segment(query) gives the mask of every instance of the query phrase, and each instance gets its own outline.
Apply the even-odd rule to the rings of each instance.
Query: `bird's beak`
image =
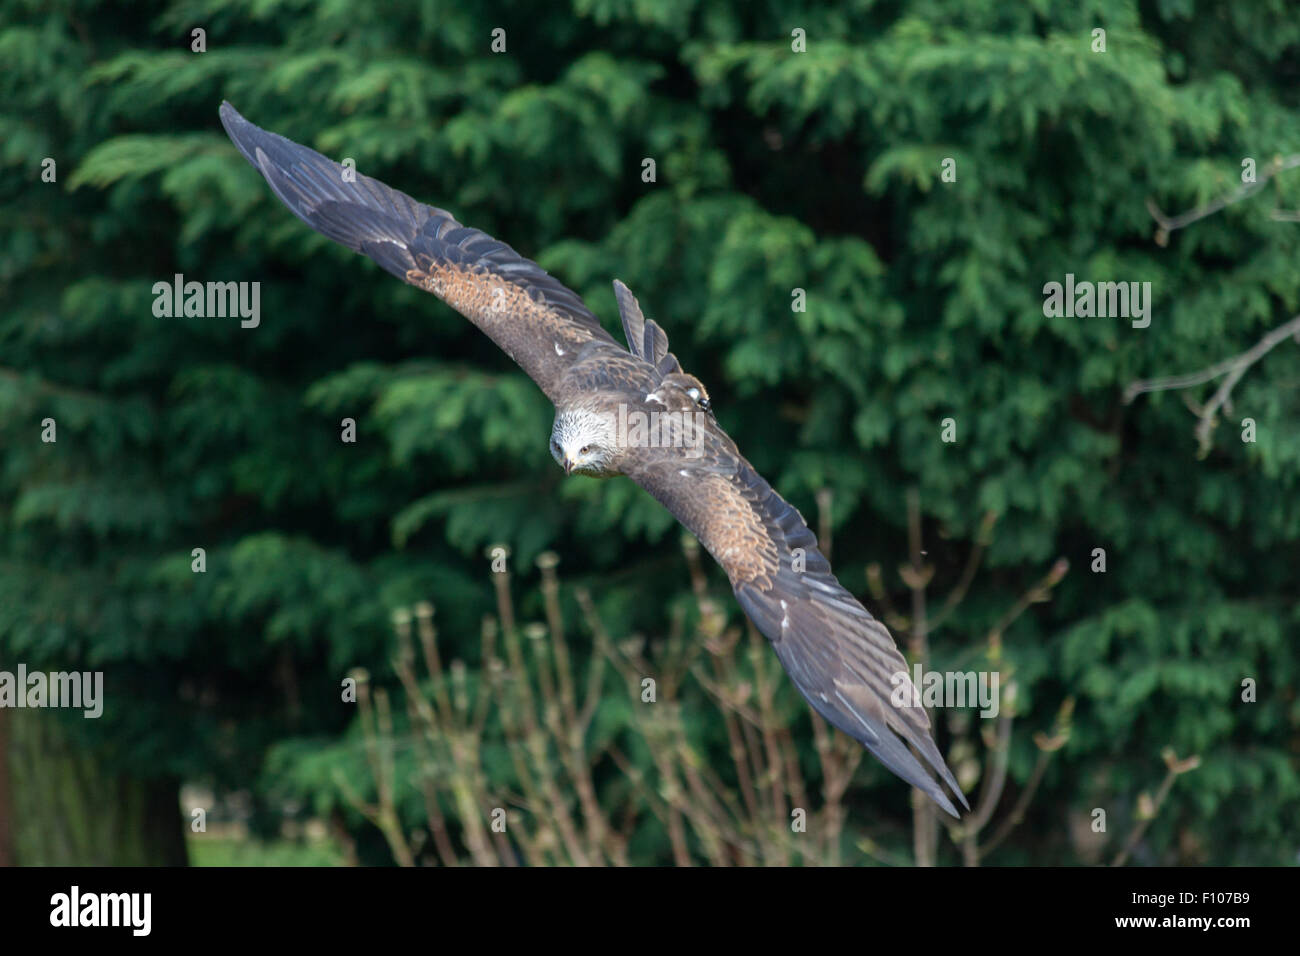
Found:
[[[566,476],[572,473],[574,466],[574,461],[565,455],[562,463]]]

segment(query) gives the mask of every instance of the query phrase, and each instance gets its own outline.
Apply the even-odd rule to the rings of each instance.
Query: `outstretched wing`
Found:
[[[462,226],[446,211],[420,203],[374,179],[341,166],[317,152],[249,123],[228,103],[222,103],[219,117],[236,147],[265,178],[279,199],[297,216],[321,234],[371,258],[388,272],[441,298],[483,330],[555,401],[560,377],[585,345],[598,341],[622,350],[577,296],[537,265],[483,232]]]
[[[802,517],[743,458],[730,438],[711,420],[670,448],[661,430],[659,446],[633,449],[627,474],[672,512],[699,540],[725,570],[743,610],[768,639],[797,688],[822,717],[857,740],[899,777],[923,791],[954,817],[959,814],[946,793],[907,747],[911,744],[969,810],[966,799],[932,739],[929,718],[922,706],[896,706],[893,700],[914,701],[907,665],[889,633],[837,580]]]

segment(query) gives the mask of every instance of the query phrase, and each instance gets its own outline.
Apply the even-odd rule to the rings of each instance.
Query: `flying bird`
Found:
[[[646,490],[690,530],[723,568],[746,615],[768,639],[797,689],[821,717],[862,744],[885,766],[957,818],[957,807],[921,761],[933,769],[967,810],[969,805],[934,741],[924,707],[894,705],[893,699],[916,702],[905,661],[886,628],[836,579],[803,517],[758,474],[716,422],[705,385],[682,369],[661,326],[644,316],[635,296],[620,282],[613,283],[627,345],[621,346],[575,293],[503,242],[461,224],[452,216],[245,120],[228,102],[219,115],[231,140],[291,212],[321,234],[369,258],[399,279],[433,293],[481,329],[534,380],[557,409],[549,442],[552,455],[566,473],[599,477],[626,476]]]

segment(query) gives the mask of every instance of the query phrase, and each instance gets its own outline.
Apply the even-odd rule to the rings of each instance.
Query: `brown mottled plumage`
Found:
[[[614,283],[628,349],[617,344],[577,295],[505,244],[458,223],[453,217],[244,120],[229,104],[222,104],[220,116],[230,138],[291,211],[318,232],[371,258],[390,273],[438,296],[479,327],[535,380],[557,409],[550,450],[566,471],[602,477],[625,475],[643,487],[691,530],[727,573],[742,608],[771,644],[798,689],[821,716],[865,745],[887,767],[957,816],[953,803],[908,746],[912,746],[965,806],[969,806],[933,741],[925,708],[893,706],[891,697],[901,686],[912,700],[906,663],[886,629],[837,581],[801,515],[759,476],[716,422],[704,384],[682,370],[661,327],[645,317],[626,285]],[[655,423],[648,440],[624,425],[631,420]]]

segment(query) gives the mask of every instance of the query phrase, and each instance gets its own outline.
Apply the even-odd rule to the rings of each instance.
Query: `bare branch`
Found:
[[[1154,798],[1145,792],[1140,795],[1138,806],[1138,820],[1129,835],[1123,847],[1112,862],[1112,866],[1119,867],[1124,865],[1150,824],[1158,814],[1177,777],[1193,770],[1200,766],[1200,758],[1197,754],[1179,761],[1172,748],[1166,747],[1162,752],[1162,757],[1167,767],[1167,773]]]
[[[1133,381],[1126,389],[1124,395],[1125,404],[1131,403],[1140,393],[1189,388],[1226,376],[1209,401],[1204,406],[1191,408],[1199,419],[1195,432],[1202,457],[1207,453],[1212,432],[1217,422],[1217,414],[1220,408],[1231,408],[1230,400],[1232,390],[1242,377],[1247,369],[1283,341],[1293,337],[1300,343],[1300,313],[1269,332],[1248,350],[1195,372],[1181,375]]]
[[[963,601],[980,565],[983,555],[992,539],[992,532],[999,516],[994,511],[987,511],[984,515],[977,533],[976,542],[969,552],[967,563],[957,584],[949,594],[938,614],[931,620],[930,627],[931,634],[937,630]]]
[[[1158,225],[1155,240],[1158,245],[1166,246],[1170,233],[1216,213],[1229,206],[1250,197],[1264,187],[1275,175],[1284,170],[1300,166],[1300,153],[1284,157],[1279,156],[1261,169],[1255,182],[1245,184],[1223,196],[1176,216],[1169,216],[1162,211],[1152,198],[1146,200],[1147,210]],[[1274,210],[1273,218],[1288,222],[1286,211]]]

